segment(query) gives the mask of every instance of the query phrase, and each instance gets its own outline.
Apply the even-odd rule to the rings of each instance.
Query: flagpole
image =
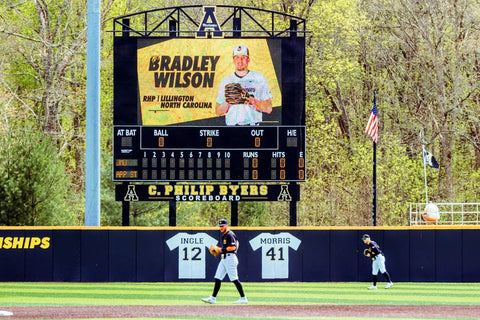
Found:
[[[373,141],[373,178],[372,176],[373,182],[373,187],[372,212],[372,225],[375,226],[376,226],[376,149],[377,149],[376,145],[377,145],[375,141]]]
[[[373,142],[373,170],[372,181],[373,190],[372,211],[372,225],[376,227],[376,148],[378,137],[378,120],[377,118],[378,112],[376,104],[376,91],[374,90],[373,108],[372,108],[365,132],[367,134],[372,138]]]
[[[372,199],[372,226],[376,226],[377,223],[376,218],[376,166],[376,156],[377,144],[373,138],[373,162],[372,189],[373,196]],[[374,100],[373,102],[375,108],[376,106],[376,90],[374,90]],[[378,134],[378,126],[377,128],[377,136]]]
[[[426,151],[424,147],[424,145],[422,145],[422,158],[424,170],[424,175],[425,193],[425,203],[428,204],[428,192],[427,181],[426,166],[425,155]]]

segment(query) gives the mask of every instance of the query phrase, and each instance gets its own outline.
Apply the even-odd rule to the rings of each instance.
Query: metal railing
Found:
[[[422,218],[425,210],[426,203],[410,203],[410,226],[430,224],[443,225],[476,225],[480,224],[480,203],[435,203],[439,210],[440,218],[436,221],[426,221]]]
[[[186,5],[174,7],[161,8],[129,14],[114,18],[112,31],[115,37],[129,36],[134,37],[194,37],[198,30],[204,14],[204,5]],[[256,8],[230,5],[216,5],[215,10],[215,15],[225,37],[245,37],[264,37],[271,38],[296,36],[304,37],[306,33],[306,20],[289,14]]]

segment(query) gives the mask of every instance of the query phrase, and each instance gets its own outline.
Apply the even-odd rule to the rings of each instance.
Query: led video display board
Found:
[[[240,181],[304,181],[306,168],[305,141],[305,41],[303,37],[256,38],[177,38],[155,37],[114,37],[114,127],[113,138],[114,160],[113,181]]]

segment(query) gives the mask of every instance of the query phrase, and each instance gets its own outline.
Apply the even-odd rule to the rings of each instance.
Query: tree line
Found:
[[[365,129],[376,90],[379,126],[377,150],[377,225],[408,225],[409,203],[425,201],[422,150],[423,146],[434,155],[441,166],[437,169],[427,168],[427,181],[430,199],[435,202],[477,202],[480,182],[479,32],[480,8],[478,1],[460,0],[328,0],[280,1],[262,0],[258,1],[238,1],[237,5],[282,12],[307,19],[306,50],[306,78],[307,179],[301,186],[301,200],[298,204],[298,226],[370,225],[372,208],[372,142]],[[0,225],[82,225],[84,220],[86,43],[87,9],[84,0],[29,0],[25,1],[5,0],[0,3],[0,111]],[[102,0],[101,87],[101,225],[121,225],[121,203],[114,202],[114,184],[112,180],[112,53],[112,18],[144,10],[181,5],[199,4],[191,1],[162,1],[152,3],[135,0]],[[255,226],[289,225],[289,209],[285,203],[244,202],[239,204],[239,224]],[[178,203],[177,225],[208,226],[231,211],[229,203],[186,203]],[[145,203],[131,205],[131,225],[168,226],[168,203]],[[206,1],[212,6],[226,1]]]

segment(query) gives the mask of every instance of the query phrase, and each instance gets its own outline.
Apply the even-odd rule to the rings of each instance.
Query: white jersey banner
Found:
[[[262,279],[285,279],[289,277],[289,247],[296,251],[301,243],[299,239],[289,233],[283,232],[278,234],[262,233],[256,237],[249,241],[252,248],[255,251],[262,247]]]
[[[217,244],[218,240],[205,233],[190,234],[182,232],[177,234],[166,241],[167,246],[171,251],[178,248],[178,279],[206,279],[206,264],[205,255],[208,249],[207,248],[212,244]]]

